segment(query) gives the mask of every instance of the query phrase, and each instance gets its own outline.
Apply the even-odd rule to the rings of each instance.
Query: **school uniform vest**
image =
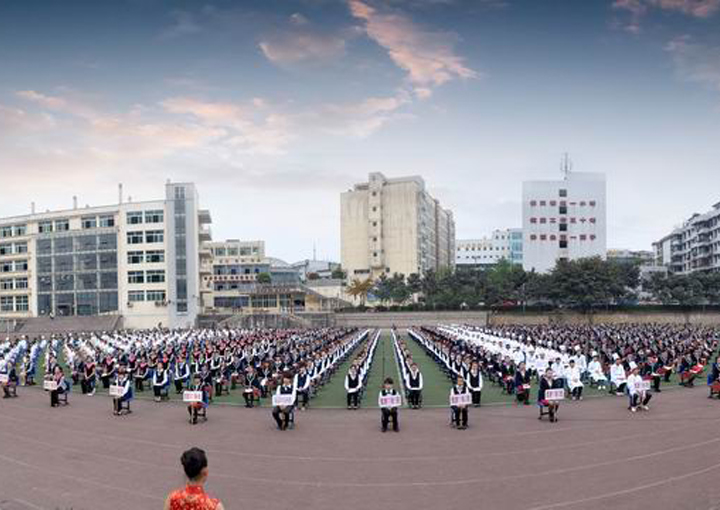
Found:
[[[357,388],[359,385],[359,376],[351,377],[353,376],[348,375],[348,387],[351,389]]]
[[[415,376],[414,377],[412,372],[409,372],[409,386],[412,390],[413,389],[419,388],[420,384],[420,378],[421,374],[419,370]]]

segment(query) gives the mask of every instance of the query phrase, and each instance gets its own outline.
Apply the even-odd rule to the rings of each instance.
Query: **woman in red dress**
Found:
[[[204,490],[204,485],[208,477],[208,468],[207,458],[205,452],[198,448],[192,448],[182,454],[181,461],[188,480],[186,487],[172,492],[165,501],[164,510],[224,510],[222,503],[218,500],[207,495]]]

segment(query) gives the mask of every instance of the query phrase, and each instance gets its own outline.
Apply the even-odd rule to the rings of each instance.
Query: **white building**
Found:
[[[551,270],[559,259],[572,260],[595,256],[606,257],[606,183],[604,174],[574,172],[567,170],[563,179],[551,181],[527,181],[523,183],[522,199],[523,223],[523,267],[529,271],[546,272]]]
[[[419,176],[390,179],[379,173],[370,173],[368,182],[355,185],[353,189],[341,194],[341,263],[349,279],[375,278],[384,273],[388,274],[399,273],[405,275],[454,266],[455,259],[455,227],[452,212],[443,208],[426,190],[424,180]]]
[[[672,232],[653,244],[656,265],[667,267],[669,272],[677,274],[688,274],[700,271],[720,271],[720,203],[716,203],[711,211],[701,214],[696,214],[687,220],[679,227],[675,228]]]
[[[117,205],[78,208],[77,204],[70,210],[39,213],[0,219],[0,319],[12,320],[44,316],[88,316],[102,314],[118,314],[124,316],[124,327],[137,328],[153,327],[160,324],[165,327],[184,327],[193,325],[200,308],[199,271],[199,245],[210,238],[210,231],[205,225],[211,222],[209,212],[200,210],[195,185],[184,183],[167,183],[164,199],[142,202],[123,202],[121,191]]]
[[[457,240],[456,245],[456,254],[455,261],[457,266],[487,267],[492,266],[503,260],[511,261],[511,231],[509,230],[494,230],[491,236],[477,239]]]

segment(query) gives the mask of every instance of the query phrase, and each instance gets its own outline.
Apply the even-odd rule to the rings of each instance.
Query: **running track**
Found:
[[[450,430],[446,409],[401,410],[401,434],[380,434],[378,410],[312,410],[298,414],[296,430],[282,433],[275,430],[268,409],[246,409],[232,406],[209,408],[209,422],[191,427],[182,404],[135,401],[130,417],[113,418],[108,397],[71,394],[69,408],[50,409],[48,395],[40,390],[20,388],[19,399],[0,401],[0,510],[40,509],[160,509],[167,491],[184,483],[178,458],[185,448],[198,445],[208,451],[210,462],[209,492],[223,500],[228,509],[278,510],[457,509],[466,508],[511,510],[570,509],[720,509],[720,402],[707,400],[705,388],[667,392],[657,396],[651,412],[631,416],[622,397],[563,404],[558,424],[537,421],[536,407],[495,406],[471,410],[469,431]]]

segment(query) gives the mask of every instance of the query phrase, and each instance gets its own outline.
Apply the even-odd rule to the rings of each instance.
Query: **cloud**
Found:
[[[193,14],[187,11],[178,10],[170,11],[170,16],[172,19],[172,24],[160,33],[160,39],[172,39],[198,33],[202,31],[202,28],[195,18]]]
[[[709,46],[695,42],[688,36],[682,36],[674,39],[666,45],[665,49],[672,57],[677,75],[684,80],[701,84],[714,90],[720,92],[720,47]]]
[[[672,11],[678,12],[691,17],[703,19],[708,18],[715,14],[720,8],[720,0],[614,0],[612,4],[613,9],[626,12],[630,15],[629,21],[625,22],[617,22],[616,24],[629,32],[636,34],[641,32],[641,21],[651,10]]]
[[[371,135],[391,121],[410,117],[398,111],[411,102],[411,96],[405,91],[398,91],[397,95],[384,97],[371,97],[356,103],[342,104],[328,104],[321,108],[318,118],[321,130],[332,134],[357,138],[365,138]]]
[[[479,74],[465,65],[464,59],[455,53],[454,47],[458,39],[456,34],[432,31],[419,26],[405,16],[396,11],[382,12],[362,0],[347,0],[352,15],[363,22],[365,33],[378,44],[387,50],[388,54],[395,64],[408,73],[408,78],[418,98],[427,98],[434,88],[456,78],[476,78]]]
[[[258,45],[265,57],[272,62],[278,65],[286,65],[304,62],[322,62],[332,60],[341,56],[345,53],[345,40],[342,36],[332,33],[327,33],[313,26],[307,18],[298,12],[290,16],[286,27],[268,35],[263,36]]]

